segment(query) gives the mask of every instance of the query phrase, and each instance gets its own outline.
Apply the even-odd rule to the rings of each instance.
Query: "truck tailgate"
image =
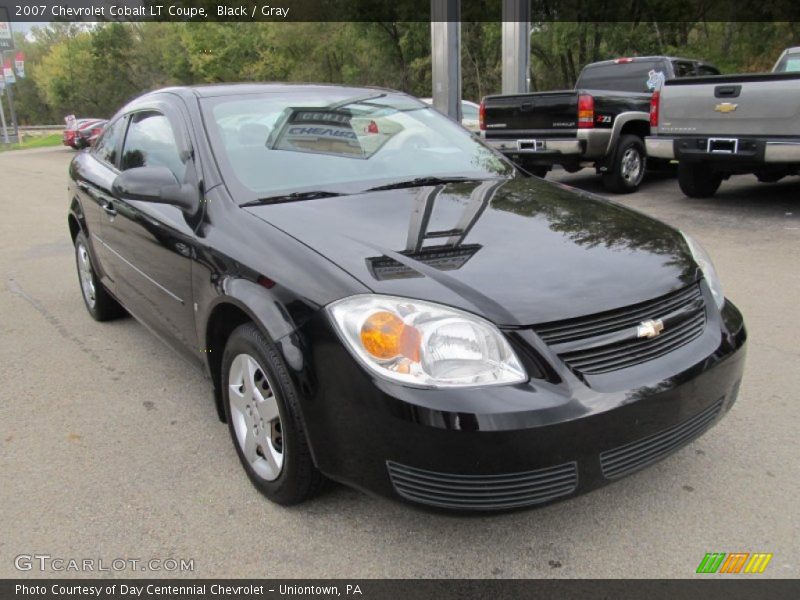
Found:
[[[660,114],[658,132],[662,134],[754,136],[800,136],[800,73],[788,74],[765,74],[682,79],[669,81],[661,90]]]
[[[574,131],[577,124],[577,91],[566,91],[487,97],[485,101],[485,120],[487,136],[495,138],[516,135],[522,132],[535,132],[547,135],[575,135]],[[559,130],[573,130],[566,132]]]

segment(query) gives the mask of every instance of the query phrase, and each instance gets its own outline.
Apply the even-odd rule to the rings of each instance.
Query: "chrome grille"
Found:
[[[526,506],[542,503],[571,493],[577,488],[578,476],[576,463],[572,462],[552,467],[530,471],[495,475],[464,475],[436,472],[419,469],[387,461],[387,467],[393,486],[399,495],[411,501],[438,507],[472,510],[499,510]]]
[[[535,332],[574,370],[589,375],[605,373],[633,366],[662,356],[692,341],[701,335],[705,327],[706,317],[702,293],[698,283],[656,299],[628,307],[569,320],[545,324],[534,327]],[[664,319],[664,332],[654,338],[640,338],[636,332],[642,322],[651,319]]]

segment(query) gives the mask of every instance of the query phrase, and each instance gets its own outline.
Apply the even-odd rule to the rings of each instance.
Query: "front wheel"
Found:
[[[722,174],[713,171],[705,163],[695,163],[679,162],[678,169],[678,180],[681,191],[687,196],[691,198],[707,198],[713,196],[719,188],[723,179]]]
[[[643,141],[638,136],[632,135],[621,136],[614,152],[607,171],[603,174],[603,183],[607,190],[617,193],[630,193],[636,191],[641,183],[645,174],[647,158]]]
[[[241,463],[254,486],[269,499],[281,505],[297,504],[313,497],[322,489],[325,479],[314,465],[301,418],[298,397],[282,359],[275,348],[252,322],[238,327],[231,335],[226,345],[222,360],[223,399],[229,430]]]

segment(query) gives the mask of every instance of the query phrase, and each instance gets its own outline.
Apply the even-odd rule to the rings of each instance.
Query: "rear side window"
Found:
[[[169,168],[179,181],[183,181],[185,170],[185,165],[181,158],[181,154],[171,125],[167,117],[157,112],[144,112],[134,114],[131,118],[124,144],[121,166],[122,170],[139,167],[150,166],[163,166]]]
[[[690,77],[695,75],[695,67],[693,63],[688,61],[673,61],[673,67],[675,74],[676,78]]]
[[[94,154],[98,159],[115,167],[117,163],[117,151],[123,131],[124,118],[120,118],[107,126],[105,130],[94,146]]]
[[[711,76],[720,75],[719,70],[712,66],[708,65],[697,65],[697,76]]]
[[[800,53],[791,53],[783,57],[775,69],[775,72],[800,72]]]
[[[615,91],[649,93],[659,88],[666,76],[665,67],[663,61],[635,61],[627,63],[617,63],[594,65],[587,66],[582,72],[576,85],[577,88]]]

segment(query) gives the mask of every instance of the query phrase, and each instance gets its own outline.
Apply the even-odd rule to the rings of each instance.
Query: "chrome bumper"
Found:
[[[675,158],[674,149],[674,140],[671,138],[647,137],[645,139],[646,153],[648,157],[672,160]]]
[[[764,163],[800,163],[800,141],[763,141],[759,142],[764,145]],[[654,137],[645,137],[646,153],[650,157],[672,160],[676,159],[674,138]],[[692,152],[692,158],[696,158],[700,155],[705,154],[719,160],[745,158],[736,154],[724,154],[706,153],[702,151],[698,152]]]
[[[487,145],[505,154],[581,154],[583,150],[581,141],[577,139],[540,139],[498,140],[484,140]]]
[[[800,142],[789,142],[775,141],[771,142],[767,141],[765,151],[765,162],[772,163],[800,163]]]

